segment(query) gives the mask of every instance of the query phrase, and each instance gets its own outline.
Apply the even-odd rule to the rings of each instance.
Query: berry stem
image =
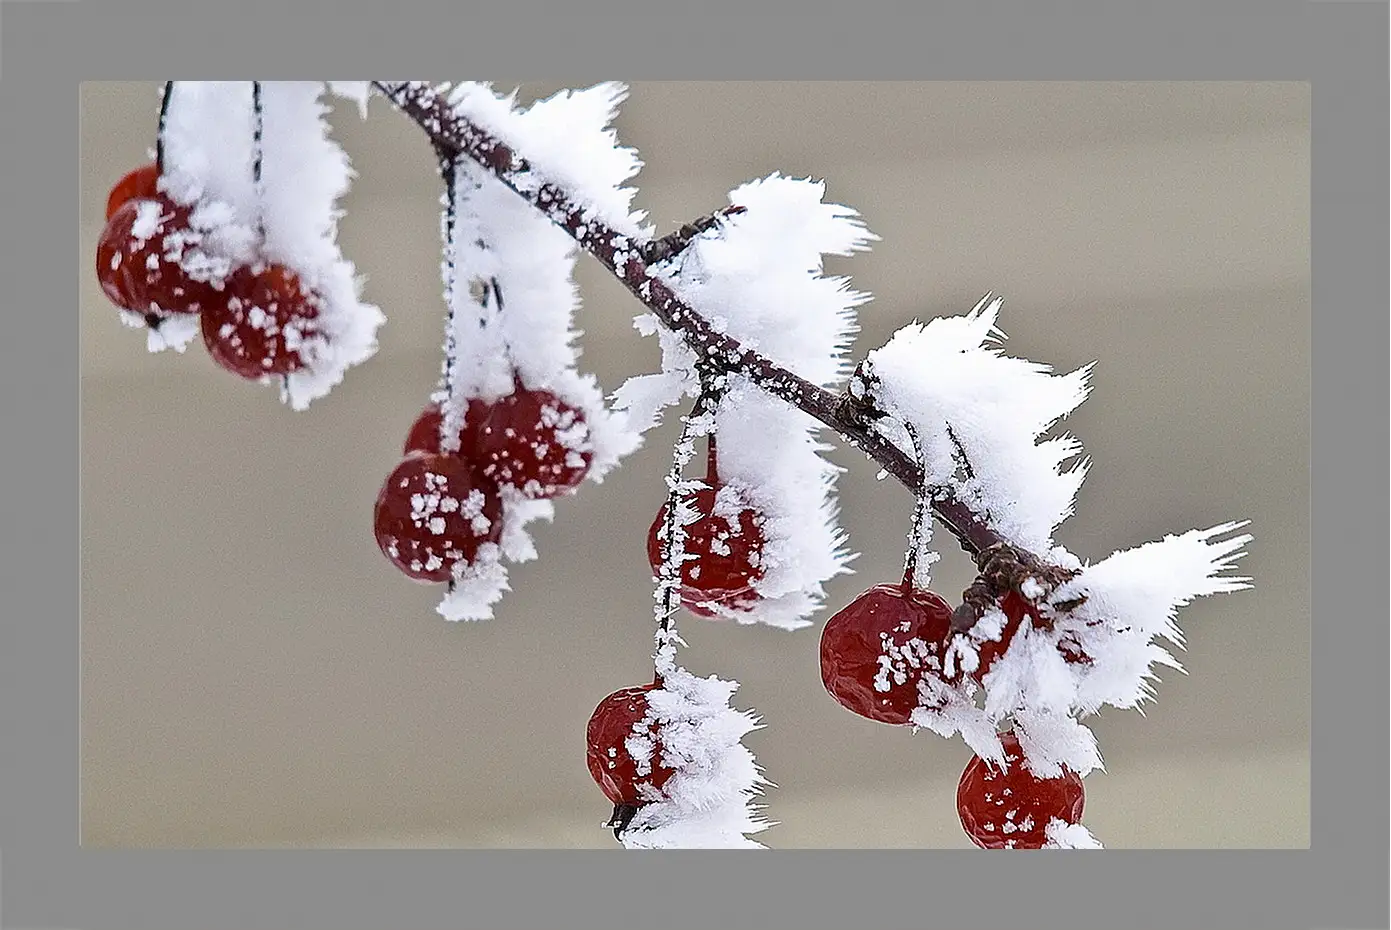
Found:
[[[716,401],[707,385],[700,393],[687,416],[683,417],[683,428],[674,448],[672,465],[665,480],[669,490],[663,529],[665,540],[655,593],[657,626],[654,658],[655,682],[660,684],[663,675],[675,669],[675,650],[680,641],[673,620],[679,605],[676,595],[685,559],[686,527],[678,517],[678,509],[691,488],[682,478],[685,468],[693,456],[696,435],[711,428],[709,416]],[[713,441],[713,433],[706,433]]]
[[[156,149],[156,166],[158,175],[163,175],[165,160],[165,140],[169,108],[173,93],[175,81],[166,81],[163,88],[157,126]]]
[[[712,431],[707,437],[706,478],[706,482],[713,488],[718,487],[717,448],[716,434]]]
[[[258,236],[263,239],[265,235],[263,201],[264,194],[262,189],[264,120],[263,115],[262,84],[258,81],[252,81],[253,137],[253,156],[252,173],[256,199]]]
[[[931,530],[929,520],[928,504],[930,491],[928,483],[925,479],[918,492],[908,538],[909,546],[905,561],[905,569],[902,586],[905,595],[909,594],[915,587],[927,588],[927,579],[923,579],[923,583],[918,585],[917,573],[921,549],[926,542],[930,540]],[[902,424],[908,435],[913,446],[918,467],[922,475],[927,476],[925,455],[918,430],[910,423],[905,420]]]
[[[442,229],[444,254],[443,262],[444,294],[446,309],[442,389],[444,396],[441,402],[440,447],[445,453],[457,451],[460,428],[460,412],[455,401],[455,379],[457,348],[455,321],[457,290],[456,264],[457,260],[457,186],[458,158],[438,148],[439,166],[445,189],[445,200]]]
[[[681,336],[698,357],[715,371],[741,373],[757,386],[827,425],[917,495],[923,482],[922,470],[899,447],[873,428],[872,421],[856,409],[847,395],[834,393],[812,383],[719,331],[650,270],[642,255],[648,244],[618,233],[566,189],[552,182],[537,184],[529,163],[501,140],[452,108],[441,90],[425,82],[376,82],[372,83],[437,146],[472,159],[568,233],[580,246],[620,280],[669,330]],[[938,518],[968,552],[976,555],[1004,542],[997,532],[947,485],[931,487],[930,504]]]

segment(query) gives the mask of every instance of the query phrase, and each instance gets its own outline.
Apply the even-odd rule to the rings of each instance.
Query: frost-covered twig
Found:
[[[759,723],[729,704],[738,683],[694,676],[677,664],[676,601],[700,616],[799,629],[821,605],[824,584],[850,561],[820,429],[827,425],[907,486],[917,498],[901,584],[874,586],[828,622],[822,640],[822,683],[847,708],[876,721],[960,735],[976,753],[957,794],[964,829],[985,848],[1099,848],[1082,824],[1082,777],[1103,766],[1096,737],[1080,720],[1104,706],[1135,707],[1151,697],[1154,667],[1180,665],[1160,640],[1182,647],[1176,612],[1195,598],[1249,588],[1249,578],[1229,574],[1252,538],[1237,521],[1172,536],[1088,564],[1054,540],[1090,467],[1075,437],[1047,434],[1088,396],[1091,365],[1066,373],[1003,353],[998,299],[988,295],[969,314],[908,324],[851,370],[846,357],[864,295],[825,271],[824,257],[863,251],[875,238],[852,208],[823,201],[824,184],[772,175],[732,190],[728,205],[660,239],[630,205],[637,153],[619,145],[609,125],[627,89],[617,82],[561,94],[523,110],[482,83],[328,82],[329,89],[364,106],[373,85],[427,133],[445,179],[442,267],[447,314],[442,381],[378,499],[375,528],[382,551],[410,576],[449,585],[439,612],[449,620],[484,620],[508,586],[506,564],[537,557],[526,524],[553,515],[552,499],[606,475],[683,396],[697,398],[674,450],[666,508],[648,531],[657,627],[653,683],[613,693],[597,707],[588,731],[590,772],[616,806],[610,826],[627,847],[759,847],[748,837],[766,827],[753,802],[767,783],[741,739]],[[336,246],[337,201],[350,176],[346,155],[327,138],[320,83],[250,82],[249,106],[241,84],[195,82],[176,95],[165,85],[155,161],[114,188],[96,270],[126,322],[149,328],[151,349],[182,348],[198,329],[219,363],[250,381],[281,381],[283,397],[300,410],[373,353],[381,311],[360,301],[357,280]],[[573,270],[578,247],[601,262],[646,308],[634,325],[661,340],[662,371],[630,378],[606,404],[594,377],[578,373]],[[930,510],[975,558],[978,574],[955,608],[930,589]],[[682,477],[700,436],[709,437],[705,480]]]
[[[470,157],[568,233],[580,247],[606,267],[668,328],[679,335],[698,358],[720,372],[736,373],[836,431],[914,493],[922,486],[922,473],[910,456],[872,428],[872,422],[848,395],[823,389],[717,329],[652,271],[645,257],[655,245],[631,232],[618,231],[592,207],[554,180],[537,180],[528,161],[500,139],[450,106],[445,95],[425,82],[374,82],[375,86],[425,132],[435,147]],[[980,553],[1005,541],[948,487],[933,487],[930,501],[935,515],[969,552]],[[689,226],[696,231],[713,222],[700,219]]]

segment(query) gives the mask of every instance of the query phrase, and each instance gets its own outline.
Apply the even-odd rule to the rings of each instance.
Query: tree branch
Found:
[[[567,191],[552,183],[520,185],[517,181],[532,170],[526,160],[486,130],[454,111],[441,91],[424,82],[372,82],[376,88],[423,130],[437,150],[465,155],[478,163],[563,229],[587,252],[612,272],[665,327],[680,335],[701,360],[716,370],[742,374],[763,389],[825,424],[879,465],[915,494],[922,485],[922,473],[912,459],[871,427],[872,420],[846,395],[832,393],[806,380],[720,332],[649,270],[648,257],[670,258],[672,247],[684,248],[693,234],[714,225],[714,217],[698,220],[674,236],[642,243],[619,233],[591,213]],[[946,486],[931,488],[931,510],[967,551],[976,556],[1005,542]]]

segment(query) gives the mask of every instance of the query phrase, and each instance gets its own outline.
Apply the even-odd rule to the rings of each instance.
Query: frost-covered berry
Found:
[[[1001,600],[999,607],[1005,618],[1005,623],[998,639],[988,639],[979,644],[979,662],[975,671],[976,677],[982,677],[990,671],[996,660],[1008,650],[1014,636],[1026,619],[1032,622],[1037,618],[1036,607],[1016,592],[1010,592]]]
[[[230,276],[220,297],[204,308],[201,323],[203,340],[212,358],[223,368],[249,380],[290,374],[307,366],[308,347],[317,337],[322,298],[304,286],[294,272],[279,263],[260,266],[243,266]]]
[[[120,308],[143,315],[152,326],[169,315],[198,313],[220,299],[212,284],[192,280],[181,265],[184,252],[198,239],[188,226],[189,210],[161,196],[152,198],[137,197],[128,200],[111,215],[98,241],[96,253],[96,274],[105,296]]]
[[[754,509],[735,506],[733,515],[717,505],[720,497],[728,492],[707,478],[712,487],[702,488],[686,499],[699,517],[685,528],[685,554],[691,557],[682,563],[678,593],[684,607],[696,615],[707,618],[718,618],[714,607],[737,611],[749,607],[760,599],[753,585],[763,577],[762,556],[765,539],[761,527],[761,518]],[[654,574],[658,574],[664,560],[665,534],[668,506],[664,504],[651,525],[648,536],[647,553]]]
[[[119,208],[132,199],[155,199],[158,195],[159,170],[156,163],[151,162],[135,169],[124,176],[109,192],[105,216],[108,221]]]
[[[552,498],[571,491],[583,481],[593,459],[593,448],[588,425],[581,410],[565,402],[549,391],[522,388],[519,383],[517,391],[487,405],[480,418],[470,417],[465,429],[472,432],[483,473],[500,484],[514,487],[531,499]]]
[[[676,770],[661,764],[662,747],[658,739],[655,721],[648,719],[649,705],[647,694],[658,685],[650,684],[620,690],[604,698],[594,710],[587,727],[587,764],[591,775],[614,806],[637,807],[653,799],[653,793],[659,792]]]
[[[403,447],[403,454],[408,455],[415,453],[440,453],[442,449],[442,432],[443,412],[441,404],[435,403],[429,406],[419,415],[410,428]],[[453,454],[463,454],[464,450],[469,447],[464,440],[463,428],[466,423],[480,419],[485,409],[483,402],[475,399],[468,402],[459,436],[459,452]]]
[[[1010,591],[998,603],[999,612],[990,614],[978,621],[971,631],[956,634],[964,652],[974,652],[978,657],[973,668],[968,663],[964,668],[979,683],[992,669],[997,660],[1007,652],[1018,630],[1026,623],[1037,628],[1046,626],[1040,615],[1037,605],[1017,592]],[[1063,652],[1070,662],[1089,662],[1078,649],[1074,653]]]
[[[1081,777],[1065,768],[1059,777],[1039,778],[1027,769],[1017,736],[1011,731],[999,734],[1007,756],[1003,769],[997,769],[978,756],[973,756],[964,771],[958,786],[957,805],[962,827],[975,845],[987,849],[1041,849],[1046,843],[1045,830],[1054,818],[1072,826],[1081,821],[1084,805],[1084,789]]]
[[[489,403],[475,399],[469,402],[460,434],[458,454],[475,462],[481,472],[501,486],[512,487],[530,499],[550,499],[570,492],[584,480],[593,459],[593,448],[584,414],[549,391],[529,389],[518,383],[514,392]],[[441,451],[441,406],[433,404],[419,416],[408,435],[404,451]]]
[[[451,580],[455,564],[474,562],[481,545],[498,542],[502,529],[502,502],[495,484],[471,470],[468,462],[457,457],[420,453],[409,456],[397,466],[383,484],[376,503],[374,521],[376,539],[383,554],[404,573],[417,580],[439,583]]]
[[[920,702],[919,683],[925,675],[940,675],[945,642],[949,633],[952,610],[945,600],[930,591],[918,590],[900,583],[877,585],[865,591],[830,618],[823,630],[820,648],[821,677],[826,690],[845,708],[868,719],[895,725],[906,725]]]

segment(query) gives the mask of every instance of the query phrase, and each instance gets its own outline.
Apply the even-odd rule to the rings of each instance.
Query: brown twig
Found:
[[[658,264],[681,252],[690,245],[691,241],[704,232],[716,226],[721,218],[740,214],[746,212],[746,208],[735,205],[720,210],[682,226],[679,230],[639,247],[644,263],[649,266]]]
[[[374,86],[426,133],[434,147],[471,158],[564,230],[586,251],[618,278],[665,327],[680,335],[702,362],[719,371],[743,374],[758,386],[818,420],[860,450],[916,495],[922,486],[922,474],[913,459],[872,428],[873,417],[857,407],[847,394],[836,394],[810,382],[714,328],[700,313],[680,299],[665,282],[650,272],[647,255],[670,257],[669,247],[679,244],[679,238],[642,242],[616,231],[561,187],[535,175],[528,162],[497,137],[452,109],[442,91],[424,82],[373,82]],[[938,519],[966,550],[976,555],[1006,543],[946,485],[931,488],[931,506]],[[715,224],[713,216],[690,224],[694,234]]]

